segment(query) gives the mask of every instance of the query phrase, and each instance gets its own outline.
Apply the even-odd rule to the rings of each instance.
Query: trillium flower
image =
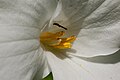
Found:
[[[119,43],[120,37],[120,26],[119,28],[120,22],[120,0],[58,0],[60,1],[52,0],[0,0],[0,79],[3,80],[40,80],[46,76],[52,71],[54,80],[120,80],[120,66],[119,51],[120,41]]]

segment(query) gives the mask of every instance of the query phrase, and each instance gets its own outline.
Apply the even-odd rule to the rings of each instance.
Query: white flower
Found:
[[[60,1],[52,0],[0,0],[0,80],[39,80],[46,76],[51,72],[53,73],[54,80],[120,80],[120,66],[119,51],[120,41],[119,43],[120,37],[120,26],[119,28],[120,22],[120,0],[58,0]],[[60,31],[63,35],[58,36]],[[67,41],[66,39],[69,39],[73,41]],[[62,24],[62,27],[58,26]],[[67,44],[65,45],[60,44]]]

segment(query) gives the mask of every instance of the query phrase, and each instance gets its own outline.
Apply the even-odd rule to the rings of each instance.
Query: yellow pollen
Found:
[[[67,49],[72,47],[72,41],[73,43],[76,39],[76,36],[71,36],[66,38],[62,38],[62,36],[66,33],[63,31],[58,32],[54,33],[50,32],[45,32],[41,33],[40,38],[40,42],[44,44],[45,45],[47,45],[54,48],[63,49]]]

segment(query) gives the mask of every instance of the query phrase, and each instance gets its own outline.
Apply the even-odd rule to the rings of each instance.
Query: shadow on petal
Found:
[[[119,62],[120,62],[120,50],[115,53],[110,55],[102,56],[91,57],[91,58],[80,57],[81,59],[86,61],[95,63],[108,64],[115,64]]]
[[[69,55],[69,53],[73,53],[73,54],[77,52],[76,50],[71,48],[72,49],[59,49],[49,48],[48,50],[48,47],[46,51],[50,51],[51,52],[57,57],[60,59],[71,58]]]

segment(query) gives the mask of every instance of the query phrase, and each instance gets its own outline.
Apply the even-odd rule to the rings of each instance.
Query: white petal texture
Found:
[[[76,54],[73,55],[84,56],[88,56],[86,57],[101,55],[108,55],[113,53],[119,50],[120,42],[119,43],[120,37],[120,26],[119,28],[120,22],[120,0],[83,0],[61,0],[62,8],[59,14],[56,18],[54,18],[53,22],[57,22],[65,27],[67,27],[68,28],[67,33],[69,35],[77,35],[77,39],[73,45],[73,49],[77,50]]]
[[[120,57],[120,52],[119,50],[116,54],[107,56],[101,56],[89,58],[77,58],[73,56],[72,56],[71,60],[75,62],[77,64],[82,66],[80,67],[82,67],[84,71],[88,72],[88,74],[83,73],[83,74],[80,75],[83,77],[81,80],[90,80],[88,79],[92,80],[119,80],[120,78],[120,62],[119,55]],[[91,77],[89,77],[90,75]],[[90,78],[92,77],[92,79]]]
[[[53,73],[54,80],[68,80],[66,79],[73,80],[119,80],[120,78],[120,60],[119,55],[120,57],[120,53],[119,51],[116,53],[112,55],[106,56],[100,56],[88,58],[82,57],[71,56],[67,56],[64,52],[54,51],[54,52],[50,53],[52,52],[46,52],[47,56],[48,62]]]
[[[40,46],[39,39],[40,31],[43,26],[49,20],[53,13],[55,9],[57,4],[55,0],[0,0],[0,79],[3,80],[33,80],[33,77],[37,80],[40,79],[45,76],[49,73],[49,70],[47,66],[46,66],[47,62],[45,62],[45,57],[43,57],[43,51]],[[43,68],[47,70],[40,72],[39,74],[39,71],[43,70]],[[40,76],[38,78],[37,74],[38,75]],[[36,77],[33,76],[35,76],[36,74]],[[45,67],[43,67],[44,65]],[[37,72],[38,70],[38,73]]]
[[[119,28],[120,22],[120,0],[59,0],[61,6],[59,6],[58,10],[56,10],[56,12],[55,16],[53,16],[52,21],[60,24],[69,29],[66,31],[67,35],[65,36],[77,35],[77,39],[73,44],[73,45],[72,49],[64,50],[51,50],[51,52],[47,51],[45,53],[47,57],[48,61],[48,62],[53,73],[54,80],[119,80],[120,78],[120,60],[118,56],[119,56],[120,52],[118,51],[120,46],[120,26]],[[53,26],[49,27],[54,30],[64,30],[57,27]],[[59,10],[59,15],[58,12]]]
[[[61,52],[61,55],[57,55],[57,57],[52,53],[47,52],[47,58],[51,68],[53,75],[54,79],[52,80],[84,80],[89,77],[91,80],[93,80],[93,78],[90,74],[89,76],[89,73],[79,66],[74,62],[73,61],[69,59],[69,57],[64,56]],[[82,76],[82,74],[85,74],[87,76]]]

